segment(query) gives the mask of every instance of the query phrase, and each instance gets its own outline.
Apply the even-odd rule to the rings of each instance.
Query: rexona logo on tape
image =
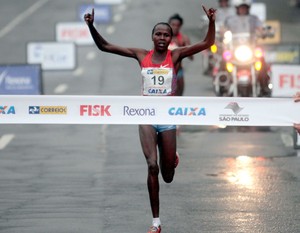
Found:
[[[111,116],[110,109],[111,105],[80,105],[80,116]]]
[[[37,114],[54,115],[66,115],[67,113],[67,106],[29,106],[29,114]]]
[[[124,106],[123,109],[123,115],[126,116],[155,116],[156,114],[156,112],[154,108],[133,108],[128,106]]]
[[[15,111],[15,107],[13,106],[0,106],[0,115],[3,114],[16,114]]]

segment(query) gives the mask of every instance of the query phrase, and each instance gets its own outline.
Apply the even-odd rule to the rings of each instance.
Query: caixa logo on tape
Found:
[[[110,109],[111,105],[80,105],[80,116],[111,116]]]
[[[169,109],[169,115],[175,116],[179,115],[186,116],[202,116],[200,115],[206,116],[206,112],[205,108],[195,107],[173,107]]]
[[[15,107],[13,106],[0,106],[0,115],[3,114],[16,114],[15,109]]]

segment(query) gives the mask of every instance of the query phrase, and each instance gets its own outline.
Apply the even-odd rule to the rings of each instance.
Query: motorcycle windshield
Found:
[[[253,43],[253,36],[250,35],[250,33],[236,33],[232,35],[232,41],[233,45],[249,44],[249,45]]]

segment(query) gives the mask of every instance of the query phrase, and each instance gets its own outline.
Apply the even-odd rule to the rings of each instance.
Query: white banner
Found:
[[[272,96],[275,97],[292,97],[296,92],[300,91],[300,66],[298,65],[279,65],[275,64],[271,66],[272,76],[272,85],[273,83]]]
[[[124,1],[122,0],[94,0],[94,3],[99,4],[120,4]]]
[[[240,126],[291,126],[295,123],[300,123],[300,103],[295,103],[292,98],[243,98],[221,97],[160,97],[138,96],[51,96],[44,95],[40,96],[0,95],[0,124],[123,124],[166,124],[189,125],[217,125]]]
[[[266,4],[264,3],[252,3],[251,6],[250,10],[250,14],[256,15],[263,23],[266,19]]]
[[[59,42],[73,42],[77,44],[78,45],[90,45],[94,44],[94,42],[91,35],[86,23],[82,22],[61,22],[56,24],[56,40]]]
[[[62,43],[54,42],[31,42],[27,44],[27,62],[30,64],[41,64],[43,70],[68,70],[76,68],[76,48],[74,42],[60,42]]]

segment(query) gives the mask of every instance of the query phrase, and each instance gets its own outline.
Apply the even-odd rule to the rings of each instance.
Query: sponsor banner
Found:
[[[87,26],[86,23],[82,22],[62,22],[56,24],[56,40],[59,42],[73,42],[77,44],[78,45],[90,45],[94,44],[94,42]]]
[[[99,4],[119,4],[123,3],[123,0],[94,0],[94,3]]]
[[[17,95],[19,94],[24,95],[39,95],[43,93],[42,83],[41,70],[41,66],[39,65],[0,65],[0,94]]]
[[[272,85],[273,83],[272,96],[275,97],[292,97],[296,92],[300,91],[300,65],[273,65],[271,66],[272,78]]]
[[[0,124],[111,124],[166,124],[189,125],[212,125],[245,126],[292,126],[293,123],[300,122],[300,103],[295,103],[292,98],[253,98],[213,97],[176,97],[132,96],[52,96],[47,95],[37,96],[32,96],[28,95],[24,96],[8,95],[10,96],[0,96]]]
[[[300,64],[300,45],[298,44],[280,44],[278,45],[266,45],[264,46],[265,56],[266,62],[270,64]]]
[[[93,8],[94,8],[95,12],[94,18],[94,22],[100,24],[107,24],[111,22],[112,20],[112,9],[111,5],[90,4],[81,4],[78,9],[78,16],[80,20],[84,22],[84,15],[87,13],[91,13]]]
[[[76,68],[76,48],[74,43],[70,42],[32,42],[27,44],[27,62],[30,64],[41,64],[43,70],[68,70]]]

